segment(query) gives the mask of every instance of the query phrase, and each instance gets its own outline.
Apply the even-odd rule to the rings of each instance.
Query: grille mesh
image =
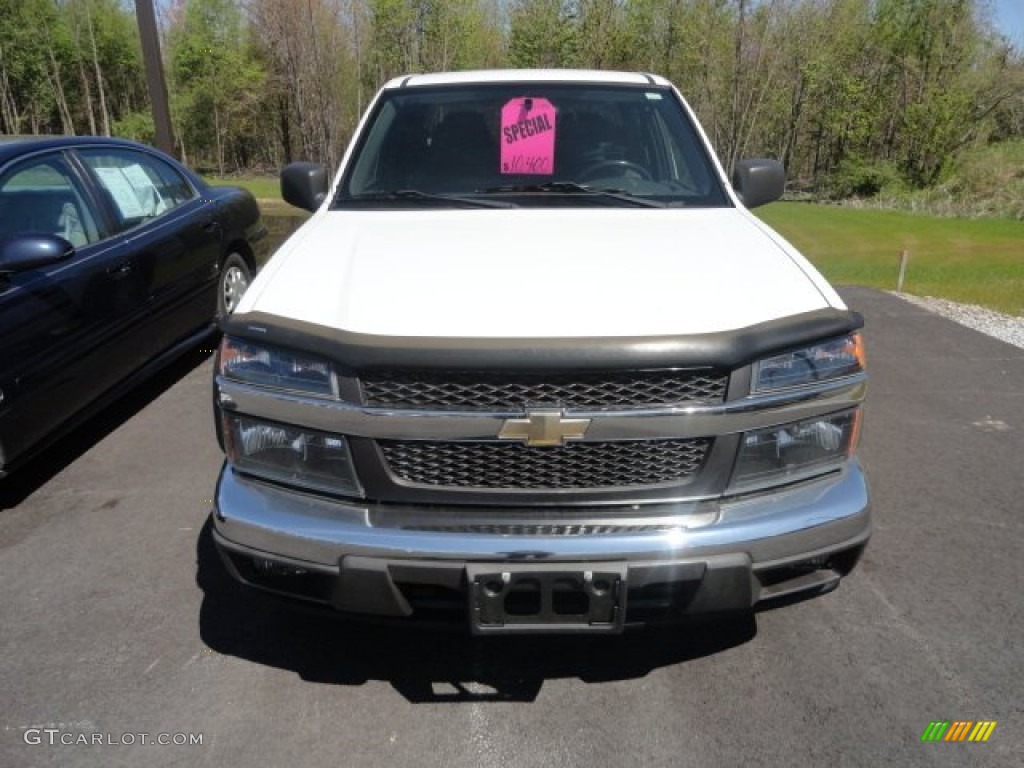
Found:
[[[579,443],[570,443],[563,447],[532,448],[516,443],[404,441],[380,441],[379,445],[393,474],[402,480],[421,485],[461,488],[534,489],[589,488],[639,486],[684,481],[696,474],[703,464],[711,444],[711,439],[698,439]]]
[[[462,410],[519,411],[534,405],[555,405],[565,408],[631,408],[688,403],[718,404],[724,400],[728,379],[727,374],[706,370],[616,372],[563,374],[524,374],[404,372],[375,373],[361,378],[364,402],[368,405],[395,408]]]
[[[651,524],[641,525],[617,524],[550,524],[546,523],[528,524],[481,524],[419,525],[406,525],[404,529],[428,532],[461,533],[497,535],[534,536],[584,536],[605,534],[638,533],[649,533],[671,530],[673,526]]]

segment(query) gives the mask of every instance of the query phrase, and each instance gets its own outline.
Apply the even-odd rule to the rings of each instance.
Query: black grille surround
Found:
[[[451,441],[380,440],[377,444],[393,476],[401,482],[440,488],[466,489],[544,490],[617,488],[686,483],[700,473],[713,443],[711,438],[568,443],[564,446],[540,448],[514,443]]]
[[[557,404],[564,409],[632,409],[680,405],[717,404],[724,402],[728,385],[728,374],[711,369],[552,373],[394,371],[364,373],[359,377],[363,402],[367,406],[400,409],[517,412],[529,407]]]

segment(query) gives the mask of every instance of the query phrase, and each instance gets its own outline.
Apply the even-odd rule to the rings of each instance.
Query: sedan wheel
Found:
[[[220,275],[218,297],[218,316],[224,316],[230,314],[235,310],[248,287],[251,279],[251,273],[243,258],[238,253],[233,253],[228,256],[223,265]]]

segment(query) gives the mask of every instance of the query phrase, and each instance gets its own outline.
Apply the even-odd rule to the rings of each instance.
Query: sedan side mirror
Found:
[[[288,165],[281,171],[281,192],[284,200],[294,206],[311,211],[316,211],[327,196],[328,188],[327,171],[324,165],[308,162],[296,162]]]
[[[74,246],[64,238],[53,234],[35,233],[25,233],[0,238],[0,275],[16,273],[47,266],[71,257],[75,251]]]
[[[744,159],[737,163],[733,172],[732,184],[746,208],[753,208],[777,200],[782,196],[785,186],[785,172],[781,163],[772,159]]]

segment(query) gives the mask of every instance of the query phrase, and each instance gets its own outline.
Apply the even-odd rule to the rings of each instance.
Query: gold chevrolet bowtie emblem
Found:
[[[564,446],[567,440],[583,438],[590,424],[590,419],[563,419],[561,410],[529,410],[525,419],[509,419],[504,422],[498,435],[499,439],[522,440],[527,446],[538,447]]]

